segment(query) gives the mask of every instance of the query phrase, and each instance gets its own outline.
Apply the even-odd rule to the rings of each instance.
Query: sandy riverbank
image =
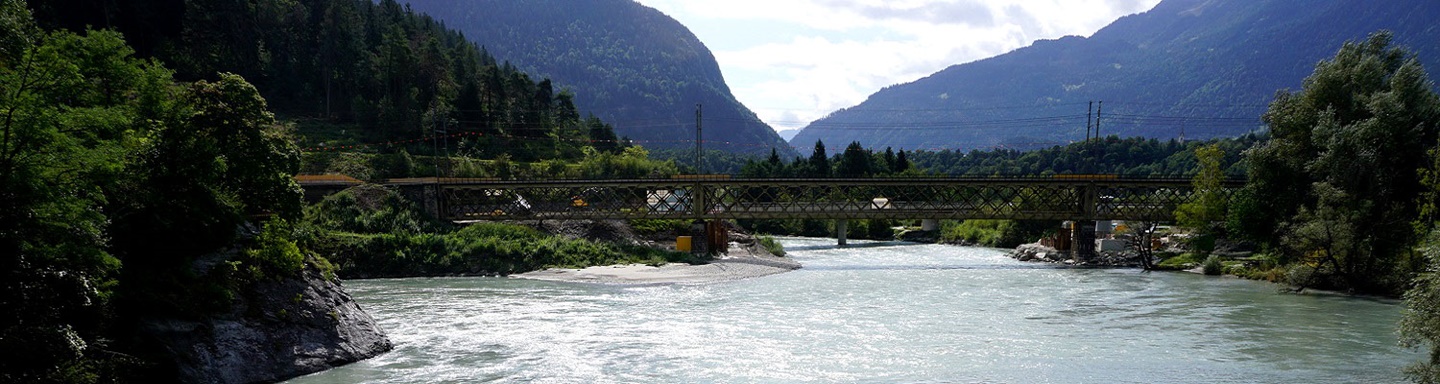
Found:
[[[697,284],[712,283],[758,277],[787,272],[802,267],[799,263],[787,258],[743,250],[720,256],[708,264],[698,265],[672,263],[657,267],[640,264],[592,267],[581,269],[556,268],[513,275],[510,277],[548,281],[575,282],[615,285],[676,284]]]

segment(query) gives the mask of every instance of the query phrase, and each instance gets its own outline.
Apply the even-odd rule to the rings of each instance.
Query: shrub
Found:
[[[782,245],[771,236],[767,235],[762,235],[757,237],[757,242],[765,249],[772,254],[778,256],[785,256],[786,253]]]
[[[1296,287],[1309,285],[1316,269],[1311,266],[1301,263],[1303,264],[1294,264],[1285,270],[1285,283]]]
[[[291,239],[293,232],[288,224],[283,219],[275,218],[265,223],[261,233],[255,238],[255,246],[245,251],[246,258],[245,262],[258,274],[256,278],[267,276],[292,276],[300,271],[304,265],[305,258],[295,241]]]
[[[432,232],[445,229],[448,225],[427,215],[414,204],[394,191],[382,186],[374,185],[361,185],[329,196],[320,202],[305,209],[306,223],[320,229],[360,233],[409,233]]]
[[[1203,273],[1206,275],[1219,275],[1223,273],[1224,265],[1220,257],[1213,255],[1211,255],[1204,260],[1205,261],[1201,264]]]

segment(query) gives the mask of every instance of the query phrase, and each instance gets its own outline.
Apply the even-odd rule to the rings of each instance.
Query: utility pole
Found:
[[[1093,119],[1094,105],[1094,101],[1090,101],[1087,110],[1087,122],[1085,136],[1085,140],[1086,142],[1090,141],[1091,137],[1091,132]]]
[[[703,159],[702,132],[702,105],[698,102],[696,105],[696,123],[695,158],[696,170],[697,174],[704,174]]]
[[[1099,101],[1099,104],[1096,112],[1095,125],[1095,135],[1094,135],[1097,140],[1101,140],[1100,130],[1101,122],[1103,114],[1103,101]]]

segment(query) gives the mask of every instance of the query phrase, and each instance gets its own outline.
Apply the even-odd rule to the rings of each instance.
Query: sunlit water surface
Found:
[[[502,278],[452,278],[346,281],[346,288],[379,322],[396,344],[395,350],[377,358],[291,381],[295,383],[464,383],[473,382],[600,383],[905,382],[950,383],[1271,383],[1400,382],[1400,368],[1421,358],[1420,354],[1397,347],[1395,331],[1400,309],[1394,301],[1325,295],[1285,295],[1268,283],[1178,273],[1147,273],[1130,269],[1071,269],[1014,261],[993,249],[869,242],[837,250],[832,239],[787,239],[781,242],[806,267],[795,272],[721,284],[624,287],[544,282]]]

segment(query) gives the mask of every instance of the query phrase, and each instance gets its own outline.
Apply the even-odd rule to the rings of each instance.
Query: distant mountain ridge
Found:
[[[808,125],[791,141],[801,148],[820,139],[837,146],[856,140],[871,148],[940,149],[1038,148],[1084,139],[1089,101],[1104,101],[1099,130],[1102,135],[1203,138],[1234,136],[1262,128],[1260,117],[1278,89],[1299,89],[1318,61],[1332,56],[1345,41],[1360,41],[1382,28],[1394,32],[1396,43],[1415,51],[1433,78],[1440,73],[1440,26],[1433,22],[1440,14],[1440,2],[1426,1],[1300,0],[1164,0],[1150,11],[1121,18],[1088,38],[1073,36],[1044,41],[992,58],[956,65],[916,81],[884,88],[859,105],[834,112]]]
[[[788,144],[732,95],[711,52],[682,24],[658,11],[629,0],[487,0],[465,1],[441,0],[407,0],[413,9],[444,21],[501,60],[506,60],[526,72],[552,79],[558,88],[566,88],[576,94],[575,104],[582,113],[592,113],[617,127],[616,132],[650,148],[690,148],[693,144],[697,104],[703,105],[703,126],[706,148],[767,155],[772,147],[787,155],[795,154]]]

